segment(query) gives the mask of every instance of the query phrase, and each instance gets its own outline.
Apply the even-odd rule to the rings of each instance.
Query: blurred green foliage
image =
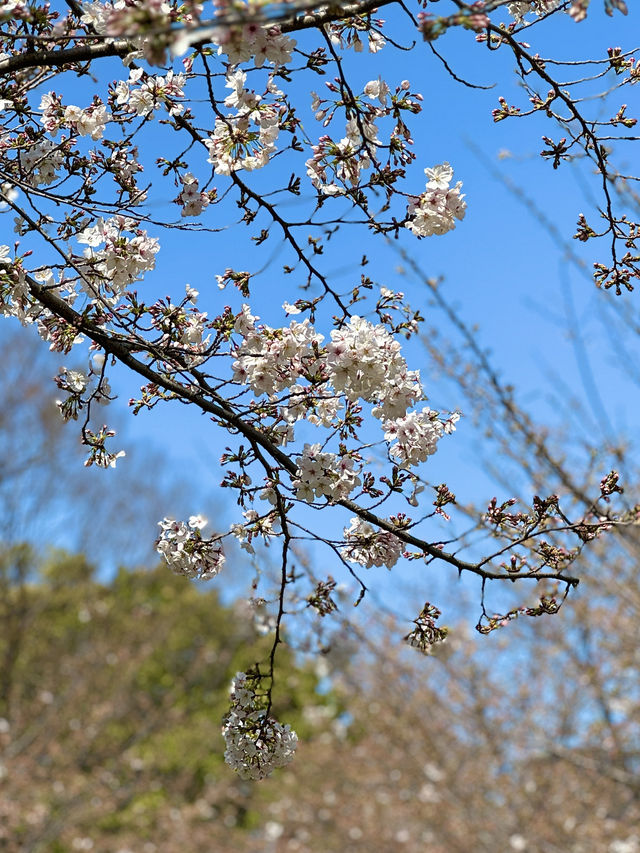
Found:
[[[99,582],[94,568],[84,556],[53,552],[41,563],[29,546],[19,545],[0,551],[0,575],[2,586],[0,649],[0,712],[5,765],[1,786],[13,806],[4,810],[5,841],[9,850],[68,850],[83,837],[94,839],[92,849],[116,850],[121,837],[136,851],[145,839],[155,838],[165,817],[207,799],[201,823],[250,828],[259,822],[259,812],[252,807],[256,787],[240,782],[224,763],[221,721],[228,708],[228,688],[233,675],[267,659],[273,636],[259,636],[244,606],[222,606],[214,588],[198,586],[172,574],[165,566],[146,571],[121,569],[110,582]],[[334,696],[317,692],[318,680],[313,671],[300,666],[286,646],[278,649],[278,679],[273,712],[307,739],[318,729],[303,713],[304,707],[335,706]]]

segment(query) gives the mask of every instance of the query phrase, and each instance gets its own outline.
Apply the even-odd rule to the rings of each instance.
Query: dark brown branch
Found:
[[[200,386],[199,390],[184,386],[172,379],[157,372],[134,356],[135,351],[147,350],[154,358],[161,358],[152,345],[144,341],[132,341],[120,335],[112,335],[97,327],[52,291],[45,288],[28,275],[27,282],[32,296],[55,315],[63,319],[79,332],[83,333],[129,368],[149,381],[185,400],[189,401],[220,420],[229,428],[237,430],[259,445],[291,475],[295,475],[297,468],[291,458],[270,441],[260,430],[243,420],[222,398],[206,385],[201,375],[196,371],[192,371]],[[455,567],[459,572],[467,571],[489,580],[514,580],[514,576],[488,571],[479,564],[463,560],[405,531],[348,499],[342,499],[335,503],[349,510],[364,520],[395,535],[402,541],[435,559],[441,560]],[[549,579],[575,586],[579,584],[579,579],[556,572],[539,572],[519,575],[517,579]],[[204,393],[213,396],[214,400],[205,399]]]
[[[0,60],[0,75],[8,75],[21,70],[39,67],[57,67],[88,62],[105,57],[124,57],[134,49],[130,41],[120,39],[90,44],[80,44],[70,48],[58,50],[36,50],[32,52],[25,52]]]

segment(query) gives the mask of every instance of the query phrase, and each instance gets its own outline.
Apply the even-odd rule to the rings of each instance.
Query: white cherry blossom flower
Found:
[[[172,518],[164,518],[159,524],[161,532],[156,544],[156,550],[161,554],[174,573],[189,578],[197,578],[201,580],[207,580],[218,574],[225,562],[225,558],[219,537],[204,539],[201,532],[208,522],[202,516],[194,515],[189,518],[188,523],[176,521]]]
[[[297,744],[297,735],[288,725],[284,726],[272,717],[268,717],[257,696],[252,682],[245,673],[238,672],[231,686],[231,708],[224,721],[222,732],[226,744],[225,762],[243,778],[257,780],[270,776],[274,769],[286,765],[293,759]]]
[[[351,521],[349,527],[344,529],[344,534],[347,544],[343,550],[346,559],[360,564],[367,568],[375,566],[386,566],[389,570],[398,560],[404,551],[404,545],[398,537],[388,531],[377,530],[369,523],[355,516]]]

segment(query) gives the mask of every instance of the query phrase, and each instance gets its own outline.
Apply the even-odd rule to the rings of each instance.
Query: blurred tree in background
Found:
[[[139,444],[133,447],[127,466],[103,472],[83,467],[84,456],[78,436],[66,431],[56,403],[56,390],[51,381],[59,367],[60,357],[39,347],[36,340],[7,325],[0,339],[1,384],[2,404],[0,408],[0,541],[11,543],[31,542],[39,547],[54,544],[89,553],[92,560],[105,559],[115,567],[121,561],[131,565],[156,559],[152,540],[157,530],[157,521],[167,500],[177,508],[188,506],[185,490],[178,477],[158,467],[154,451]]]
[[[253,849],[250,835],[260,819],[252,786],[236,778],[224,764],[220,723],[227,706],[230,678],[265,653],[268,638],[259,636],[232,607],[222,607],[214,591],[203,591],[161,569],[150,571],[120,571],[109,583],[100,583],[84,556],[56,553],[39,566],[29,546],[16,546],[1,553],[0,564],[4,577],[28,577],[20,586],[10,583],[3,605],[15,615],[13,630],[3,630],[0,645],[2,767],[0,837],[9,851],[143,850],[149,841],[155,850]],[[303,708],[321,707],[320,722],[338,713],[334,698],[317,693],[318,680],[311,670],[295,666],[291,655],[282,656],[282,695],[278,709],[310,736],[317,727]]]

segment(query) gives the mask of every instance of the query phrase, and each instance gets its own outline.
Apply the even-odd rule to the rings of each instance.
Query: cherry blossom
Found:
[[[243,323],[248,322],[248,314],[243,313],[236,323],[236,330],[245,328],[245,339],[235,351],[236,359],[233,364],[234,378],[238,381],[248,384],[256,394],[273,394],[293,385],[299,377],[315,370],[318,360],[318,348],[324,337],[318,334],[307,318],[301,323],[293,320],[290,325],[281,329],[274,329],[268,326],[246,328]]]
[[[428,457],[436,452],[439,439],[445,434],[455,431],[455,424],[460,416],[457,412],[445,421],[440,420],[439,414],[426,406],[419,412],[410,412],[404,417],[394,420],[385,421],[383,425],[385,438],[389,442],[395,441],[390,450],[391,456],[397,459],[403,467],[411,467],[425,461]]]
[[[204,539],[201,532],[208,522],[201,516],[191,516],[187,523],[167,517],[160,522],[161,532],[156,544],[156,549],[164,558],[174,573],[189,578],[208,580],[217,575],[225,563],[225,558],[219,538]]]
[[[400,352],[401,346],[382,325],[375,326],[361,317],[353,316],[343,327],[331,333],[331,343],[327,345],[327,368],[331,383],[336,390],[344,392],[348,399],[354,401],[359,399],[378,403],[373,412],[376,417],[383,418],[401,417],[423,394],[418,371],[410,371]]]
[[[228,765],[238,772],[241,778],[259,780],[269,776],[276,768],[284,766],[293,759],[297,744],[297,735],[288,725],[284,726],[267,714],[257,697],[252,682],[245,673],[238,672],[231,686],[231,708],[225,719],[222,731],[226,746],[225,760]]]
[[[347,497],[362,482],[354,468],[354,459],[346,456],[339,457],[335,454],[322,451],[320,444],[305,444],[303,451],[299,458],[296,476],[292,484],[296,492],[297,497],[308,502],[324,497],[334,502]]]
[[[453,171],[447,162],[434,167],[425,169],[425,173],[429,179],[426,186],[426,191],[418,197],[412,199],[409,205],[407,227],[418,237],[423,237],[445,234],[455,228],[455,220],[463,220],[466,212],[466,203],[461,192],[462,182],[458,181],[454,187],[450,187]]]
[[[367,568],[375,566],[386,566],[389,570],[396,564],[404,550],[404,545],[394,534],[383,530],[375,530],[371,524],[359,518],[355,517],[344,531],[345,542],[348,543],[343,552],[346,559],[360,564]]]

